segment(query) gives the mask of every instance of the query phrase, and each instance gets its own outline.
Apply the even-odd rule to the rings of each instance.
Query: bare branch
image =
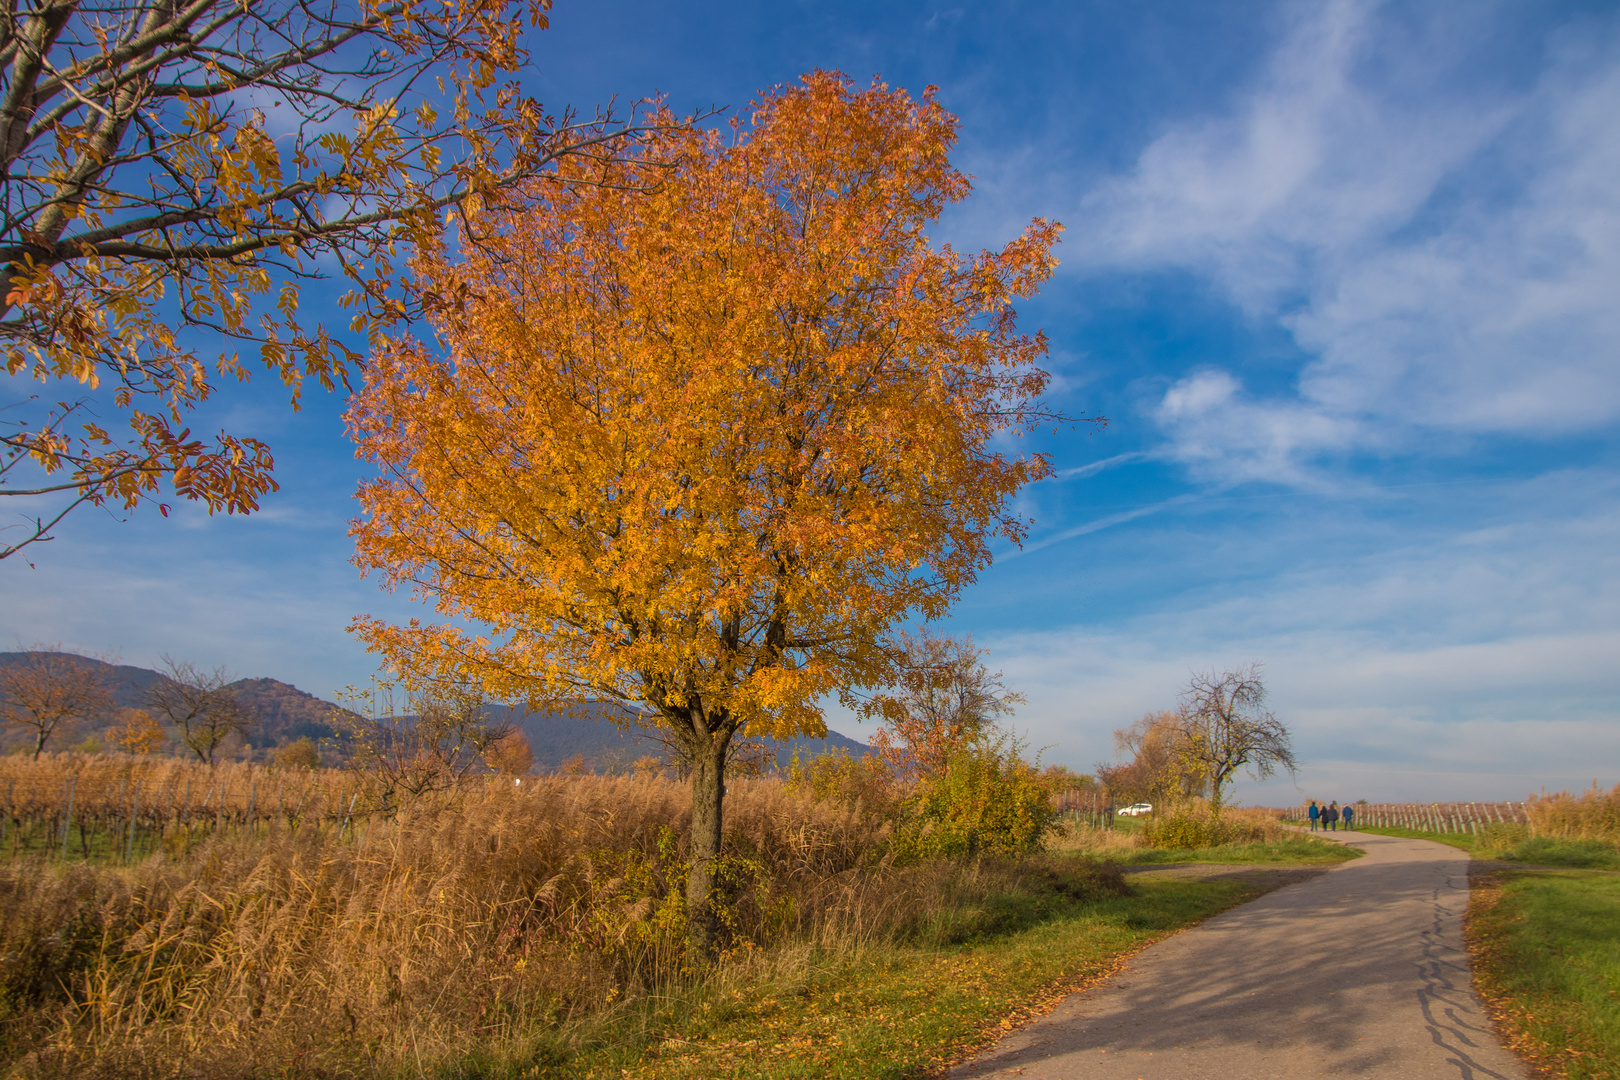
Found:
[[[1183,693],[1180,720],[1184,754],[1202,769],[1210,785],[1212,805],[1217,814],[1224,802],[1224,791],[1241,769],[1258,779],[1269,778],[1280,766],[1292,775],[1298,764],[1287,727],[1264,707],[1267,695],[1262,679],[1260,664],[1254,663],[1233,671],[1218,673],[1211,671],[1195,673]]]

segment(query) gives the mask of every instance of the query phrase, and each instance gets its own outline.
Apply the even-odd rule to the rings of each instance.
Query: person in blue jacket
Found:
[[[1353,825],[1354,810],[1352,804],[1346,804],[1342,809],[1341,816],[1346,829],[1348,830],[1352,829]]]
[[[1314,831],[1318,829],[1322,812],[1321,809],[1313,799],[1309,807],[1308,813],[1310,830]]]

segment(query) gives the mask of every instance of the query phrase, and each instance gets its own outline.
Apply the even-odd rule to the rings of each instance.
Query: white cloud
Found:
[[[1307,486],[1321,485],[1306,463],[1323,451],[1349,448],[1355,440],[1355,423],[1291,401],[1261,402],[1246,399],[1237,380],[1225,372],[1208,369],[1179,380],[1166,391],[1155,413],[1159,422],[1172,436],[1170,455],[1208,478],[1233,482],[1256,480]]]
[[[1620,414],[1620,381],[1614,377],[1620,349],[1620,195],[1612,179],[1620,173],[1620,71],[1611,70],[1586,85],[1568,90],[1560,79],[1526,106],[1526,113],[1546,119],[1546,140],[1528,140],[1523,153],[1535,156],[1533,176],[1510,206],[1475,205],[1465,209],[1445,230],[1412,243],[1390,243],[1360,259],[1345,259],[1333,281],[1320,289],[1306,308],[1286,319],[1301,343],[1322,357],[1302,374],[1302,394],[1327,409],[1386,416],[1417,425],[1471,431],[1579,431],[1609,422]]]
[[[1320,260],[1354,248],[1408,220],[1445,176],[1502,129],[1504,112],[1441,99],[1412,104],[1398,99],[1396,87],[1371,85],[1357,71],[1369,54],[1378,53],[1384,65],[1435,65],[1437,58],[1426,51],[1392,55],[1395,44],[1380,38],[1375,4],[1344,1],[1295,9],[1302,14],[1252,90],[1228,113],[1175,125],[1145,147],[1132,173],[1104,182],[1084,198],[1080,208],[1093,242],[1087,256],[1100,265],[1148,268],[1175,264],[1207,273],[1249,310],[1268,313],[1321,269]]]
[[[1211,283],[1251,318],[1285,326],[1311,356],[1298,373],[1297,398],[1220,413],[1239,402],[1235,379],[1218,372],[1199,373],[1173,386],[1156,410],[1180,458],[1230,478],[1300,482],[1311,475],[1306,463],[1323,450],[1411,444],[1427,430],[1540,435],[1587,431],[1620,418],[1620,304],[1620,186],[1620,73],[1613,50],[1554,48],[1537,85],[1517,92],[1460,87],[1473,10],[1455,7],[1425,31],[1400,30],[1373,4],[1348,1],[1306,8],[1254,86],[1218,115],[1179,122],[1148,143],[1130,172],[1102,182],[1081,199],[1078,217],[1091,245],[1080,255],[1087,272],[1187,270]]]

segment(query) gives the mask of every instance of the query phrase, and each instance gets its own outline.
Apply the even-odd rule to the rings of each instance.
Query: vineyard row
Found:
[[[1529,825],[1528,804],[1523,802],[1499,802],[1491,803],[1460,802],[1456,803],[1354,804],[1354,824],[1359,826],[1397,828],[1420,832],[1477,834],[1491,825]],[[1300,821],[1308,818],[1308,807],[1302,806],[1296,812]]]
[[[115,784],[104,782],[109,777],[69,775],[55,782],[0,777],[4,813],[0,815],[0,851],[8,854],[43,853],[58,857],[109,858],[128,862],[158,849],[177,833],[189,839],[226,826],[254,828],[279,823],[291,829],[306,827],[349,829],[358,810],[363,813],[359,786],[333,782],[333,777],[308,773],[271,775],[234,783],[181,774],[146,778],[125,776]]]

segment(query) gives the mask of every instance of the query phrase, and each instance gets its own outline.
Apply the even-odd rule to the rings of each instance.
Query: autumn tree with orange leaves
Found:
[[[486,765],[498,773],[509,776],[521,776],[530,772],[534,763],[534,755],[528,739],[520,729],[512,727],[491,743],[484,751],[482,756]]]
[[[159,749],[169,740],[161,724],[144,709],[120,709],[121,720],[109,733],[110,741],[126,753],[140,755],[148,755]]]
[[[1060,225],[1038,219],[1006,248],[969,255],[931,244],[925,229],[971,188],[949,160],[957,123],[935,100],[819,72],[767,94],[727,131],[661,130],[623,160],[560,162],[557,181],[529,184],[524,205],[469,212],[459,251],[427,250],[414,268],[432,298],[433,341],[398,338],[376,351],[348,417],[360,453],[379,473],[361,486],[356,562],[477,628],[357,618],[354,631],[406,679],[474,683],[489,697],[531,704],[613,699],[672,739],[690,768],[693,818],[686,897],[690,943],[702,954],[718,946],[715,863],[722,851],[725,766],[737,735],[823,735],[822,699],[892,682],[898,658],[892,630],[907,619],[937,617],[989,561],[993,536],[1021,539],[1025,526],[1006,509],[1015,492],[1052,471],[1044,456],[1003,454],[992,440],[1051,418],[1042,408],[1044,336],[1020,333],[1011,303],[1048,279]]]

